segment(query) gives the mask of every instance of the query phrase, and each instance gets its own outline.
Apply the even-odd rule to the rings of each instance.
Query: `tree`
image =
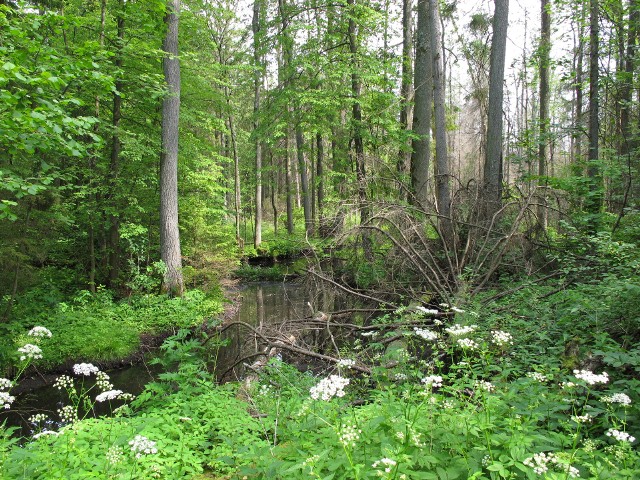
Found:
[[[486,198],[487,215],[490,219],[500,209],[502,192],[503,116],[503,95],[509,1],[505,0],[494,0],[494,14],[492,24],[493,28],[491,45],[488,111],[486,142],[486,153],[484,165],[484,186]]]
[[[587,172],[589,183],[589,192],[585,204],[585,208],[588,213],[595,215],[600,211],[602,200],[602,188],[600,175],[599,158],[599,67],[599,0],[590,0],[589,6],[590,10],[589,25],[589,114],[588,132],[589,144]],[[595,223],[590,221],[590,228],[595,230]]]
[[[415,104],[414,109],[413,130],[417,137],[412,141],[411,170],[411,182],[415,203],[423,208],[427,208],[428,200],[428,191],[430,152],[431,118],[431,113],[433,97],[432,80],[432,69],[433,59],[430,53],[429,16],[429,0],[418,0],[418,5],[416,33],[416,52],[414,74]]]
[[[255,178],[256,182],[255,201],[255,229],[254,246],[256,249],[262,244],[262,147],[258,133],[259,123],[258,118],[258,114],[260,110],[260,102],[262,78],[261,57],[261,46],[260,37],[261,23],[260,14],[261,4],[260,0],[254,0],[252,25],[253,37],[254,61],[254,121],[255,161]]]
[[[547,174],[547,166],[549,135],[549,105],[550,89],[549,85],[550,63],[551,37],[550,5],[548,0],[541,0],[541,28],[540,41],[538,49],[539,59],[539,99],[540,103],[539,112],[539,131],[538,164],[539,188],[546,188],[546,180],[543,179]],[[542,229],[546,229],[547,223],[547,212],[545,204],[546,195],[543,193],[540,204],[538,208],[538,220]]]
[[[180,96],[180,65],[178,55],[178,35],[180,4],[180,0],[169,0],[167,13],[165,19],[167,27],[163,48],[165,55],[163,61],[163,68],[168,91],[162,102],[162,147],[160,177],[160,237],[161,257],[166,267],[164,277],[163,290],[173,296],[182,296],[184,289],[182,270],[182,262],[178,221],[178,147]]]
[[[400,95],[402,101],[399,120],[401,130],[411,130],[411,122],[410,124],[412,109],[411,95],[412,85],[412,49],[413,45],[412,4],[412,0],[403,0],[402,30],[403,36],[401,86]],[[409,172],[411,153],[410,147],[405,143],[403,143],[398,154],[398,160],[397,169],[401,179]],[[403,186],[404,182],[400,181],[400,185],[402,189],[400,194],[402,199],[407,200],[406,191]]]
[[[443,227],[441,232],[448,242],[450,226],[450,192],[449,165],[446,132],[445,93],[443,66],[441,32],[441,22],[437,0],[429,0],[430,12],[429,16],[432,60],[433,64],[432,71],[433,75],[434,97],[435,154],[436,168],[435,182],[436,190],[436,209],[440,217],[440,223]]]

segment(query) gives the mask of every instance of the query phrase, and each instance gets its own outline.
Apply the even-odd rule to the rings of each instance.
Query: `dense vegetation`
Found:
[[[6,425],[0,435],[1,478],[191,478],[448,479],[549,478],[634,479],[640,477],[640,346],[639,91],[640,6],[636,0],[541,0],[534,11],[505,0],[470,5],[465,1],[289,0],[243,2],[179,0],[0,1],[0,370],[0,404],[11,410],[20,380],[48,372],[62,373],[55,384],[68,397],[55,418],[32,417],[33,436],[19,439]],[[263,351],[245,382],[218,384],[215,372],[224,301],[221,283],[234,276],[244,281],[303,277],[321,286],[312,316],[284,326],[245,325]],[[104,368],[135,358],[144,341],[165,337],[156,360],[164,372],[136,398],[114,388]],[[357,316],[331,311],[337,291],[358,298]],[[94,415],[96,404],[111,406],[108,416]]]

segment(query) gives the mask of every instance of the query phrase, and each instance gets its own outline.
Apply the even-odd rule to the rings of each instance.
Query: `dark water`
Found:
[[[66,391],[57,389],[53,385],[57,376],[48,375],[40,380],[43,385],[31,389],[18,394],[13,393],[16,398],[10,409],[0,411],[0,422],[6,421],[7,426],[19,428],[14,434],[25,437],[31,435],[34,427],[29,421],[30,417],[36,414],[45,414],[49,419],[40,425],[50,430],[54,430],[62,426],[57,410],[65,405],[70,404]],[[120,369],[105,372],[109,375],[114,390],[119,390],[136,395],[142,392],[146,384],[153,380],[159,372],[158,366],[142,363]],[[89,388],[94,384],[95,376],[79,378],[70,373],[66,374],[75,380],[76,390]],[[109,414],[109,402],[96,403],[93,414],[100,415]],[[100,393],[100,389],[94,388],[90,391],[90,396],[93,400],[96,395]],[[124,402],[113,401],[111,405],[115,408]]]
[[[261,282],[242,287],[240,291],[241,297],[239,309],[231,321],[237,321],[244,322],[257,328],[272,327],[276,328],[287,323],[311,316],[315,310],[319,309],[318,303],[322,303],[318,298],[317,291],[307,285],[299,283],[267,282]],[[220,380],[233,380],[242,376],[245,370],[242,366],[242,359],[261,349],[261,340],[247,328],[239,326],[226,330],[222,337],[227,340],[228,346],[220,348],[216,369]],[[253,363],[256,358],[248,358],[245,363]]]
[[[287,330],[287,335],[295,334],[296,322],[321,310],[328,312],[344,307],[343,302],[329,289],[317,288],[307,283],[263,282],[241,286],[238,312],[231,321],[244,322],[257,328],[265,327],[277,330]],[[0,410],[0,422],[6,420],[8,426],[20,427],[16,434],[23,436],[30,436],[32,427],[27,420],[33,415],[41,413],[52,419],[46,426],[49,430],[60,427],[57,409],[69,403],[66,393],[52,386],[56,376],[46,377],[46,385],[18,394],[12,393],[17,397],[10,410]],[[234,327],[225,331],[223,336],[229,344],[219,350],[216,367],[216,372],[219,380],[226,381],[238,379],[245,373],[242,359],[262,349],[261,340],[248,329],[241,327]],[[113,388],[136,395],[142,392],[145,385],[154,379],[160,371],[158,366],[144,363],[108,372]],[[98,405],[98,409],[95,413],[99,415],[108,414],[108,402]],[[251,364],[259,357],[249,357],[245,362]],[[99,393],[98,389],[93,389],[92,398]],[[78,380],[72,372],[67,374],[75,379],[78,386]]]

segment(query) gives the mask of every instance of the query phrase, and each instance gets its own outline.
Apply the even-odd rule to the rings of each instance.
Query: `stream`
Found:
[[[308,316],[312,313],[308,303],[315,305],[319,303],[328,310],[337,306],[338,301],[332,295],[328,298],[326,291],[317,296],[311,288],[301,283],[261,282],[239,287],[240,301],[239,307],[232,321],[241,321],[255,326],[264,325],[277,325],[283,322]],[[54,387],[55,375],[47,375],[41,379],[42,386],[17,394],[11,409],[0,411],[0,422],[6,420],[7,426],[17,427],[16,436],[28,437],[32,434],[29,418],[36,414],[45,414],[49,419],[46,428],[55,429],[60,427],[58,411],[67,401],[66,393]],[[243,357],[256,351],[257,345],[252,335],[247,335],[247,330],[242,328],[229,328],[222,337],[227,339],[228,346],[220,348],[217,361],[216,372],[219,380],[226,381],[238,379],[245,372],[241,362],[232,368]],[[152,381],[159,372],[159,366],[142,363],[107,372],[115,389],[136,395],[142,392],[146,384]],[[98,404],[97,415],[108,413],[98,409],[102,404]],[[73,377],[73,372],[66,373]]]

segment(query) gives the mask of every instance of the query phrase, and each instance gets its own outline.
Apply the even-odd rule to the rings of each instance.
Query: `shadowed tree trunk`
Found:
[[[509,0],[495,0],[490,60],[490,71],[487,128],[486,154],[484,166],[484,184],[486,199],[486,212],[489,219],[500,209],[502,193],[503,114],[504,78]]]
[[[599,84],[599,7],[598,0],[590,0],[590,17],[589,26],[590,32],[589,39],[590,43],[589,58],[590,63],[589,72],[589,127],[588,131],[589,143],[587,174],[589,181],[589,191],[585,205],[585,210],[592,214],[597,214],[600,210],[602,202],[602,183],[600,168],[598,164],[599,154],[598,136],[599,126],[599,100],[598,96]],[[595,219],[589,222],[591,230],[595,230],[596,224]]]
[[[429,18],[429,0],[418,0],[418,7],[416,33],[416,52],[414,74],[414,82],[415,100],[413,126],[413,131],[417,136],[412,143],[411,168],[411,183],[414,196],[414,203],[426,209],[428,202],[428,190],[430,155],[431,117],[431,113],[433,98],[432,69],[432,59],[430,53]]]
[[[170,0],[166,17],[167,30],[163,45],[163,50],[165,54],[163,65],[165,80],[168,85],[168,93],[163,100],[162,111],[162,151],[160,175],[160,237],[161,257],[166,266],[166,271],[164,276],[163,291],[173,296],[182,296],[184,289],[182,270],[180,241],[178,225],[178,185],[177,180],[178,158],[178,135],[180,100],[180,66],[178,56],[178,32],[180,4],[180,0]]]
[[[254,56],[254,124],[253,124],[255,143],[255,177],[256,181],[255,202],[255,228],[254,247],[257,249],[262,242],[262,148],[258,132],[259,125],[258,116],[260,108],[260,98],[261,92],[262,74],[260,52],[260,0],[255,0],[253,7],[253,19],[252,23]]]
[[[401,129],[405,131],[411,130],[410,122],[412,109],[411,97],[412,77],[412,32],[413,28],[412,23],[412,0],[403,0],[403,14],[402,21],[403,39],[401,89],[400,94],[402,102],[399,121]],[[406,186],[403,180],[410,172],[411,150],[408,144],[402,145],[398,154],[398,161],[397,168],[400,179],[399,183],[400,191],[400,198],[406,201],[408,196]]]
[[[545,230],[547,226],[547,215],[545,190],[547,181],[543,179],[547,176],[547,171],[549,136],[549,98],[550,94],[549,83],[551,39],[550,20],[550,10],[549,0],[541,0],[541,31],[539,47],[539,96],[540,100],[539,117],[538,173],[539,178],[538,186],[541,191],[540,200],[540,204],[537,209],[538,221],[541,228]]]

